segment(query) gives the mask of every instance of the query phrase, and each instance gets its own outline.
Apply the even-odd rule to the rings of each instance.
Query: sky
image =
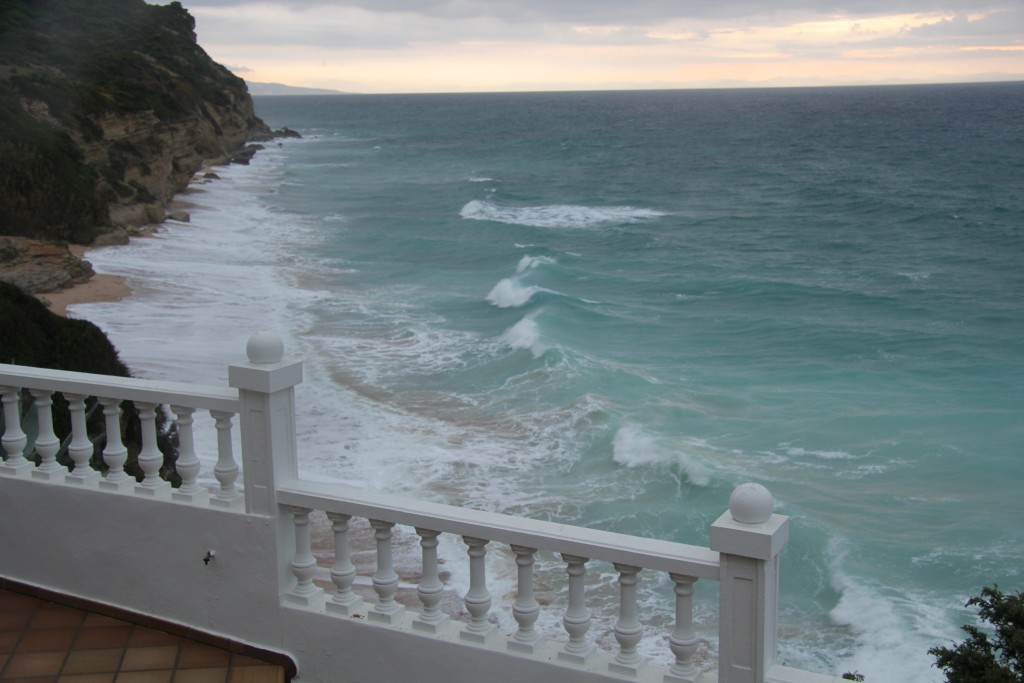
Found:
[[[181,0],[196,19],[199,43],[213,58],[247,80],[365,93],[576,90],[843,85],[1024,80],[1024,0],[294,0]]]

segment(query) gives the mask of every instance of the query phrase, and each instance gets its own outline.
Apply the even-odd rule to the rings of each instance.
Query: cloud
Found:
[[[359,91],[438,91],[569,87],[588,88],[643,86],[652,83],[677,86],[748,79],[759,83],[793,79],[804,82],[869,82],[880,75],[912,81],[967,72],[951,59],[974,62],[976,71],[1021,73],[1018,48],[1024,34],[1024,9],[1017,0],[945,0],[939,12],[933,0],[679,0],[223,0],[183,0],[196,19],[200,43],[221,63],[246,65],[250,79]],[[905,64],[900,74],[884,67],[885,62]]]
[[[934,0],[775,0],[770,3],[759,0],[560,0],[297,0],[265,0],[261,2],[250,0],[186,0],[185,5],[190,10],[209,8],[248,8],[257,10],[276,7],[297,12],[329,10],[361,10],[378,14],[407,14],[451,20],[489,18],[508,23],[563,22],[574,24],[617,24],[640,25],[678,19],[727,20],[802,15],[807,17],[846,16],[865,16],[883,14],[930,13],[937,11]],[[941,7],[943,12],[962,13],[999,8],[1000,2],[980,3],[976,0],[946,0]],[[1001,0],[1002,7],[1011,4],[1014,0]]]

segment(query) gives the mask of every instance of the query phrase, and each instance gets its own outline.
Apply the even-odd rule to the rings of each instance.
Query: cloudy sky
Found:
[[[369,93],[706,87],[1024,80],[1024,0],[259,0],[182,0],[196,19],[199,42],[214,58],[248,80]]]

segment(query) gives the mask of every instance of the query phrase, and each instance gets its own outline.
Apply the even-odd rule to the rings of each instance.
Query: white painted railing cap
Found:
[[[711,526],[711,549],[723,553],[764,560],[775,558],[789,539],[789,517],[773,513],[773,496],[764,486],[748,482],[737,487],[730,498],[729,510],[723,513]]]
[[[229,365],[228,376],[229,385],[236,388],[264,393],[272,393],[292,387],[302,382],[302,363],[298,360],[284,360],[284,343],[274,331],[264,330],[251,336],[246,346],[247,362]]]
[[[733,520],[742,524],[761,524],[769,520],[773,512],[774,504],[773,496],[767,488],[757,483],[745,483],[738,486],[731,495],[729,503],[729,510]]]
[[[278,335],[270,330],[263,330],[252,335],[248,341],[246,348],[246,352],[249,362],[253,364],[266,365],[280,362],[284,356],[284,344]]]

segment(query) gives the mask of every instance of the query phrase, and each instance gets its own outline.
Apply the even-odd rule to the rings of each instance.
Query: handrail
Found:
[[[102,397],[158,404],[172,403],[182,406],[236,414],[239,409],[238,389],[184,383],[45,369],[18,365],[0,364],[0,386],[15,386],[26,389],[41,389],[65,393],[93,396],[98,394]]]
[[[277,486],[277,501],[282,504],[356,516],[533,548],[626,564],[705,579],[718,580],[720,571],[719,553],[708,548],[593,529],[458,507],[362,490],[349,485],[294,480]]]

